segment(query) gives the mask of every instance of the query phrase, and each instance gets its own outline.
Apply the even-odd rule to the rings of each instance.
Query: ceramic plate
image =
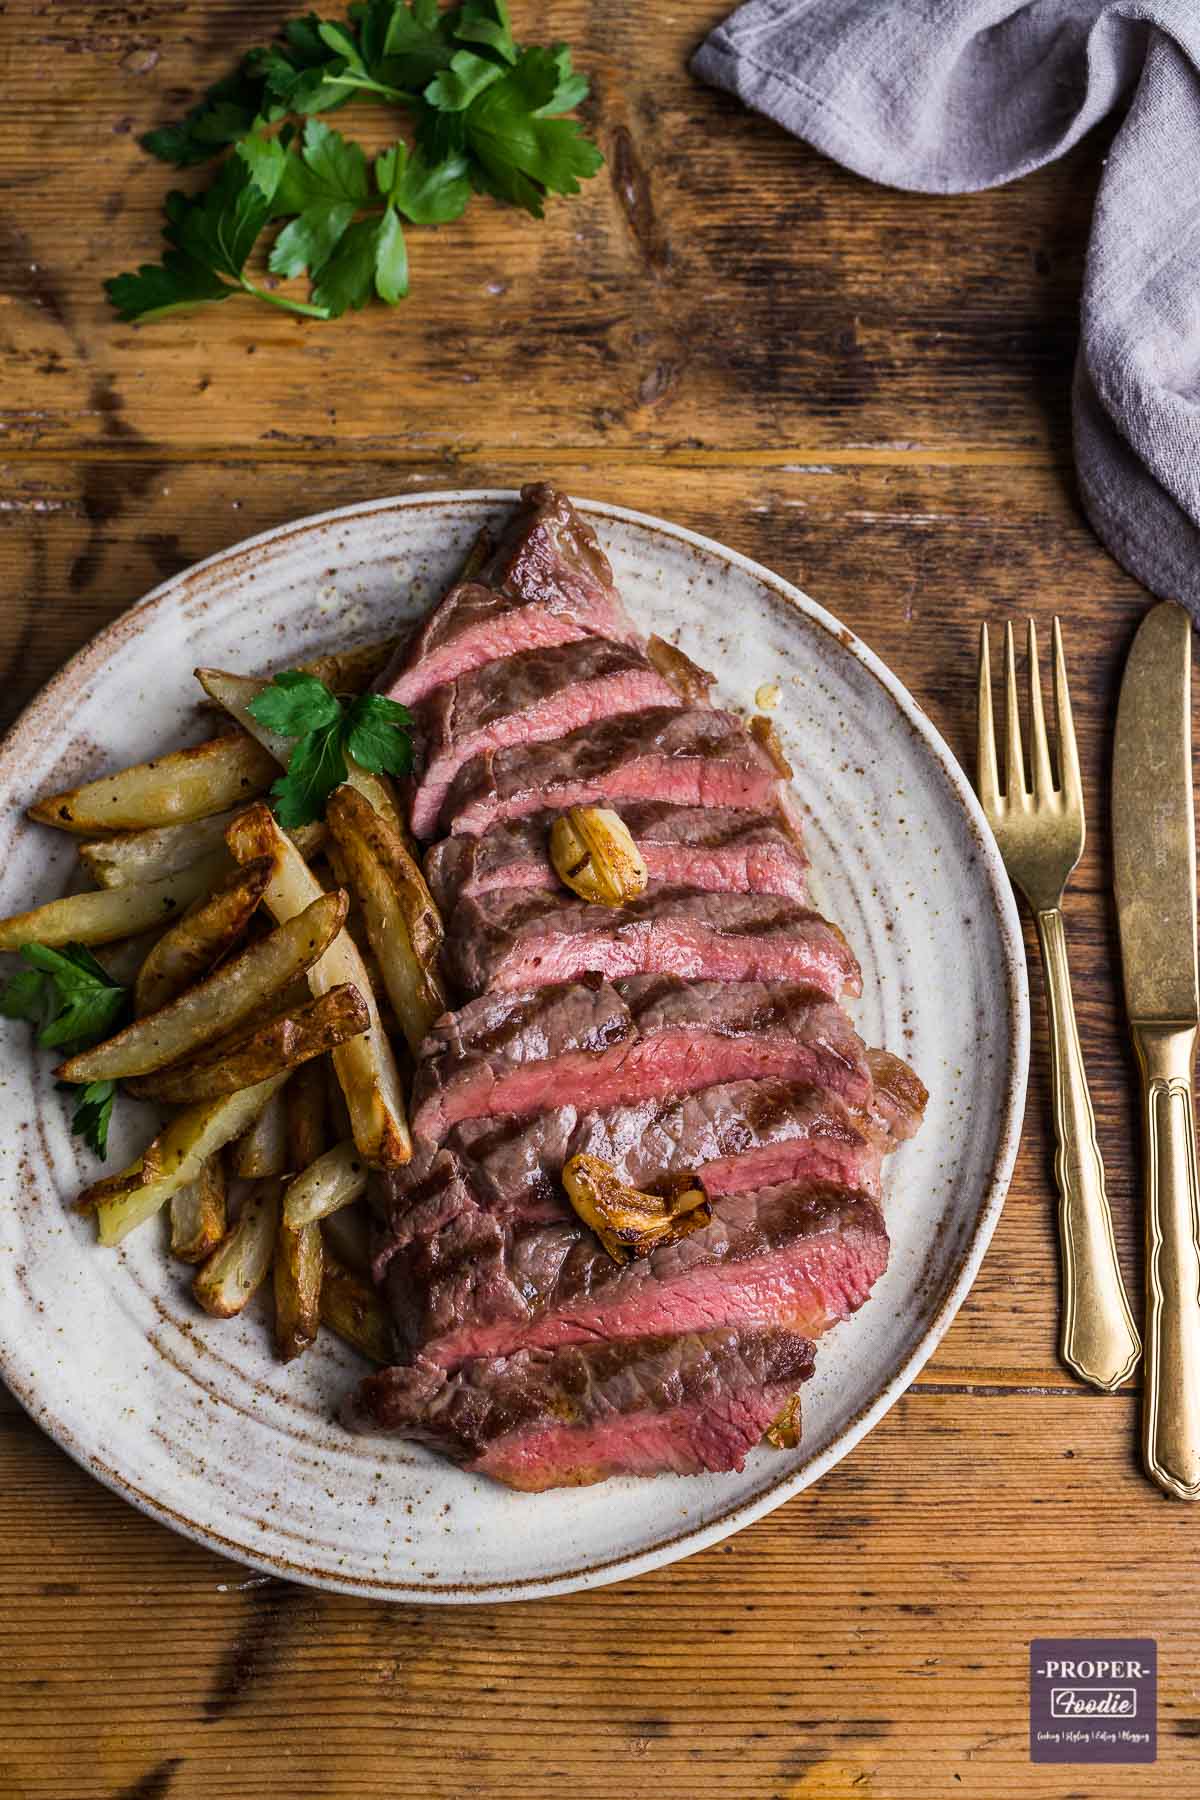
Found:
[[[755,1451],[742,1474],[616,1482],[528,1497],[460,1472],[418,1448],[347,1436],[333,1420],[338,1399],[362,1371],[354,1354],[325,1332],[316,1349],[286,1368],[272,1359],[264,1310],[221,1324],[197,1313],[157,1220],[107,1252],[68,1204],[96,1168],[70,1135],[47,1055],[32,1057],[26,1028],[5,1022],[0,1098],[0,1370],[33,1417],[87,1469],[155,1517],[252,1566],[317,1585],[384,1598],[449,1602],[542,1596],[611,1581],[681,1557],[739,1529],[800,1492],[856,1446],[915,1377],[965,1297],[997,1220],[1016,1150],[1026,1076],[1028,1021],[1023,944],[1009,886],[976,803],[948,749],[911,697],[863,644],[802,593],[747,559],[681,528],[609,505],[587,505],[634,617],[720,673],[719,703],[748,709],[764,681],[780,684],[779,724],[807,816],[814,903],[844,927],[863,965],[864,998],[853,1008],[860,1033],[909,1057],[932,1090],[926,1126],[889,1164],[890,1267],[863,1310],[821,1343],[815,1379],[804,1389],[804,1445],[794,1453]],[[349,507],[258,537],[164,584],[80,653],[23,714],[0,754],[0,912],[60,895],[73,881],[74,845],[22,818],[32,798],[205,733],[190,672],[199,663],[266,672],[336,643],[384,635],[431,606],[481,524],[502,516],[513,495],[461,491]],[[123,1102],[109,1163],[116,1168],[146,1140],[146,1121]]]

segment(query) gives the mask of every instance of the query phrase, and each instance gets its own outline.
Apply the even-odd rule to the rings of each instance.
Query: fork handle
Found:
[[[1073,1003],[1062,911],[1056,906],[1036,913],[1048,998],[1053,1109],[1056,1135],[1055,1173],[1060,1196],[1058,1213],[1062,1277],[1061,1357],[1083,1379],[1108,1392],[1120,1386],[1136,1367],[1141,1346],[1120,1272],[1104,1176]]]
[[[1192,1075],[1197,1029],[1143,1022],[1134,1023],[1134,1037],[1143,1076],[1145,1098],[1147,1294],[1146,1339],[1143,1410],[1143,1449],[1147,1472],[1167,1492],[1181,1499],[1200,1499],[1200,1230]]]

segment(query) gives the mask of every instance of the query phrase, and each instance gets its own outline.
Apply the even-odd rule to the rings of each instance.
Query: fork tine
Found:
[[[1004,644],[1006,690],[1005,702],[1007,750],[1006,763],[1006,798],[1011,806],[1025,794],[1025,769],[1015,665],[1015,645],[1011,622],[1006,622]]]
[[[1047,738],[1041,688],[1035,623],[1031,617],[1028,624],[1028,674],[1030,693],[1031,756],[1035,802],[1039,803],[1049,798],[1055,788]]]
[[[977,733],[977,785],[982,806],[988,815],[998,811],[1000,802],[995,740],[990,665],[990,650],[988,628],[985,622],[981,627],[978,676]]]
[[[1054,690],[1059,742],[1059,758],[1062,792],[1068,808],[1082,810],[1082,795],[1081,778],[1060,623],[1056,615],[1053,621],[1052,642],[1054,669]]]

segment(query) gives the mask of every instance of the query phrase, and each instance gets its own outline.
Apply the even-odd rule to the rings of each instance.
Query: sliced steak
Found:
[[[498,891],[462,901],[455,912],[445,944],[446,971],[461,993],[472,996],[488,989],[509,992],[570,980],[590,972],[613,978],[658,974],[726,981],[811,983],[833,998],[861,993],[861,978],[857,963],[838,928],[788,899],[770,895],[695,892],[651,887],[641,897],[619,908],[590,905],[553,891],[519,890],[511,896]]]
[[[613,585],[611,570],[593,532],[564,495],[545,482],[523,488],[522,502],[492,557],[474,579],[457,585],[410,638],[379,685],[381,691],[406,704],[414,704],[437,687],[487,663],[534,647],[558,645],[594,635],[635,643],[639,637]]]
[[[867,1059],[873,1083],[873,1098],[868,1111],[868,1121],[877,1134],[885,1134],[893,1143],[912,1138],[920,1127],[929,1096],[925,1085],[905,1061],[882,1049],[867,1050]]]
[[[435,1161],[496,1216],[574,1216],[562,1192],[562,1168],[577,1153],[599,1157],[629,1186],[654,1192],[675,1175],[695,1176],[713,1199],[729,1192],[802,1180],[820,1180],[877,1194],[882,1147],[860,1129],[840,1099],[799,1083],[771,1079],[726,1083],[674,1099],[652,1099],[595,1113],[569,1103],[529,1119],[494,1118],[465,1121],[451,1129],[439,1150],[419,1143],[410,1163],[387,1178],[397,1219],[393,1243],[408,1240],[414,1230],[408,1198],[414,1187],[426,1192]],[[381,1273],[389,1250],[384,1238],[376,1266]]]
[[[720,710],[655,708],[574,731],[550,744],[501,750],[476,757],[460,769],[447,796],[443,813],[456,833],[480,834],[494,824],[544,810],[561,811],[572,805],[607,802],[622,811],[627,801],[658,800],[681,806],[727,807],[776,813],[783,778],[735,716]]]
[[[728,1329],[550,1352],[522,1350],[507,1358],[475,1360],[453,1375],[424,1360],[409,1368],[389,1368],[365,1378],[347,1412],[347,1423],[360,1431],[384,1431],[431,1446],[461,1466],[526,1491],[585,1485],[617,1475],[689,1474],[741,1469],[746,1455],[813,1370],[813,1344],[788,1331],[739,1332]]]
[[[417,725],[424,749],[424,766],[411,798],[411,827],[418,839],[433,836],[445,795],[458,769],[474,757],[509,746],[541,743],[608,718],[649,708],[675,705],[676,698],[670,686],[636,647],[597,637],[528,651],[489,663],[435,689],[417,708]]]
[[[652,883],[703,890],[772,893],[802,901],[805,894],[806,858],[793,840],[768,816],[735,808],[678,806],[650,801],[624,803],[618,811],[637,843]],[[559,887],[558,878],[549,860],[548,838],[556,813],[541,812],[495,826],[480,837],[462,834],[444,838],[427,853],[425,864],[428,882],[444,914],[449,915],[459,898],[476,896],[497,889]]]
[[[685,1333],[724,1324],[749,1329],[785,1328],[813,1338],[860,1307],[887,1263],[888,1239],[881,1212],[872,1197],[840,1186],[806,1182],[726,1196],[715,1206],[712,1224],[627,1265],[615,1264],[593,1233],[576,1220],[532,1225],[498,1218],[477,1207],[460,1214],[435,1233],[412,1240],[388,1260],[382,1291],[396,1321],[398,1341],[407,1357],[421,1354],[448,1367],[477,1356],[506,1355],[519,1348],[553,1348],[576,1342],[611,1342],[648,1335]]]
[[[869,1101],[871,1085],[863,1048],[846,1015],[817,988],[791,984],[688,982],[672,976],[637,977],[616,984],[592,977],[513,994],[487,995],[440,1019],[427,1039],[415,1072],[412,1126],[416,1137],[438,1143],[460,1119],[526,1115],[551,1110],[566,1093],[581,1111],[682,1094],[719,1083],[755,1077],[780,1076],[828,1089],[860,1107]]]

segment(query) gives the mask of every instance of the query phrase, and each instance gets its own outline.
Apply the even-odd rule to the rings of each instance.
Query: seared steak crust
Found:
[[[474,1360],[453,1374],[423,1360],[409,1367],[388,1369],[365,1379],[350,1409],[348,1422],[358,1430],[382,1430],[429,1445],[466,1468],[485,1472],[513,1487],[533,1491],[564,1485],[584,1485],[616,1475],[693,1474],[706,1470],[741,1469],[745,1456],[788,1400],[813,1373],[813,1344],[782,1329],[750,1334],[718,1329],[685,1336],[649,1337],[621,1344],[517,1352],[509,1357]]]

